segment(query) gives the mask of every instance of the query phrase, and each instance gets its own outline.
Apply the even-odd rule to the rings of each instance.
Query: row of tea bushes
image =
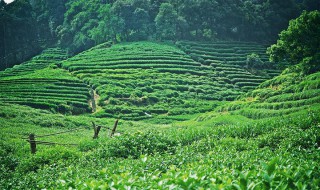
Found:
[[[66,70],[58,69],[54,64],[67,58],[66,52],[57,48],[51,48],[46,50],[41,54],[29,61],[5,70],[5,71],[0,72],[0,101],[6,103],[11,103],[31,106],[35,108],[53,110],[51,111],[69,114],[76,114],[85,113],[91,111],[89,104],[91,97],[88,86],[77,78],[72,76]]]
[[[99,112],[94,114],[98,117],[113,117],[136,120],[147,119],[159,116],[159,117],[176,115],[191,114],[209,111],[215,108],[217,101],[228,100],[232,100],[241,94],[234,84],[228,83],[221,78],[216,78],[216,73],[212,67],[203,65],[173,45],[150,42],[136,42],[134,43],[126,43],[114,45],[110,47],[89,50],[62,62],[59,66],[68,70],[94,88],[100,97],[99,104],[102,108]]]
[[[258,54],[262,62],[267,62],[268,58],[266,54],[266,47],[255,43],[243,42],[215,42],[209,43],[199,42],[181,41],[177,42],[177,46],[189,54],[193,59],[198,61],[205,65],[211,66],[215,72],[217,77],[224,77],[226,82],[233,84],[242,91],[249,91],[257,87],[261,83],[280,74],[280,71],[276,69],[264,68],[256,69],[252,70],[246,66],[247,56],[253,53]]]

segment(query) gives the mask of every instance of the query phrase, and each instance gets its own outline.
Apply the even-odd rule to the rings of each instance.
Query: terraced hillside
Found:
[[[66,52],[57,48],[53,48],[44,51],[43,53],[29,61],[5,70],[5,71],[0,72],[0,102],[11,103],[26,105],[37,108],[48,109],[64,113],[74,113],[74,114],[87,112],[91,110],[88,102],[91,96],[90,96],[88,87],[81,81],[77,78],[72,76],[66,71],[58,68],[52,64],[67,58]]]
[[[255,43],[243,42],[221,42],[205,43],[182,41],[177,43],[177,46],[184,50],[187,53],[194,59],[199,61],[205,65],[211,66],[214,71],[216,72],[217,76],[223,79],[229,84],[235,85],[235,87],[241,89],[241,91],[248,91],[253,89],[257,87],[260,83],[280,74],[282,72],[268,62],[268,58],[266,54],[266,47]],[[252,54],[256,54],[262,62],[257,68],[251,68],[247,66],[247,61],[248,55]]]
[[[211,118],[215,118],[222,114],[232,115],[232,117],[236,117],[241,116],[241,119],[259,119],[277,117],[282,117],[292,113],[298,112],[304,110],[310,111],[319,109],[320,105],[320,74],[319,72],[303,77],[299,73],[291,72],[287,69],[286,73],[267,81],[263,83],[256,89],[244,95],[239,100],[224,105],[218,108],[217,110],[219,114],[215,112],[206,114],[198,118],[200,120],[207,120]]]
[[[206,189],[318,189],[320,183],[319,176],[319,167],[320,73],[305,76],[297,72],[297,68],[287,70],[279,76],[264,82],[255,90],[245,93],[224,78],[217,71],[194,60],[190,56],[173,46],[154,43],[141,42],[111,46],[104,44],[67,60],[15,75],[2,76],[0,82],[1,90],[0,117],[2,142],[0,140],[0,189],[71,189],[98,189],[102,188],[111,189],[196,189],[200,187]],[[119,123],[119,136],[110,139],[107,129],[103,128],[98,139],[92,139],[92,130],[84,127],[95,123],[110,127],[114,122],[113,117],[121,116],[126,119],[152,118],[154,113],[164,117],[170,125],[154,124],[152,119],[140,121],[127,121],[122,119]],[[91,85],[94,90],[92,94],[99,103],[94,115],[102,118],[93,117],[89,114],[73,116],[59,114],[10,103],[15,103],[65,112],[79,113],[88,110],[89,89],[81,80]],[[35,133],[38,141],[36,154],[30,154],[30,144],[20,137],[26,138],[28,133]],[[185,120],[188,116],[177,115],[213,110],[214,111],[192,115],[195,119],[179,122],[172,122],[173,119]],[[233,97],[240,95],[236,101],[228,102],[219,102],[228,96]],[[191,67],[186,70],[179,70],[180,66]]]
[[[251,118],[255,119],[285,115],[302,110],[307,110],[316,105],[320,106],[320,73],[316,73],[302,79],[298,74],[292,74],[282,75],[272,80],[262,83],[259,89],[254,90],[246,95],[246,99],[244,101],[238,102],[233,105],[229,105],[222,109],[222,111],[231,111],[232,113],[242,115]],[[245,101],[250,100],[252,101]]]
[[[95,116],[100,117],[113,117],[133,120],[152,119],[157,118],[157,122],[161,120],[168,122],[175,120],[185,120],[191,118],[188,116],[213,110],[224,101],[229,101],[233,100],[244,92],[253,89],[262,82],[278,74],[278,70],[262,69],[249,70],[244,67],[248,55],[255,52],[263,61],[267,60],[264,46],[251,43],[229,42],[202,43],[190,42],[178,42],[177,45],[180,49],[171,44],[147,42],[136,42],[113,45],[107,42],[66,60],[67,56],[63,50],[56,48],[47,49],[40,55],[27,62],[4,71],[0,73],[1,100],[5,102],[23,104],[39,108],[50,109],[64,113],[81,113],[91,111],[91,106]],[[93,90],[89,89],[84,83],[90,85]],[[56,68],[58,65],[61,69]]]
[[[196,61],[175,46],[149,42],[138,42],[134,43],[118,44],[110,47],[106,43],[62,62],[61,67],[68,70],[73,74],[88,83],[97,91],[98,110],[95,115],[99,117],[118,117],[126,119],[133,119],[137,120],[151,118],[156,115],[162,117],[205,112],[214,109],[219,102],[223,100],[232,100],[242,93],[235,86],[217,78],[216,73],[210,66],[206,66]],[[176,117],[173,119],[182,119]]]
[[[0,103],[0,120],[1,126],[0,135],[2,139],[0,143],[0,185],[1,189],[102,189],[200,189],[315,189],[319,189],[320,183],[319,177],[320,173],[319,153],[320,141],[320,106],[318,102],[304,104],[309,106],[283,115],[262,115],[258,117],[247,117],[238,113],[246,107],[228,111],[228,107],[235,105],[258,105],[276,99],[280,101],[288,99],[298,102],[303,99],[311,99],[319,94],[319,73],[302,77],[294,73],[287,73],[263,84],[264,86],[244,96],[242,101],[233,102],[219,111],[200,115],[197,120],[178,122],[168,125],[156,125],[148,122],[120,121],[119,131],[122,134],[111,139],[105,129],[101,131],[99,139],[92,139],[92,131],[81,127],[90,125],[92,121],[101,124],[113,125],[114,119],[107,118],[95,118],[87,115],[71,116],[66,116],[19,105],[10,106]],[[38,144],[36,154],[30,154],[30,145],[23,138],[29,133],[33,133],[51,142],[71,143],[76,146],[52,145]],[[80,127],[84,130],[65,133],[66,130],[74,129]],[[266,109],[257,107],[254,112],[264,111]],[[290,96],[289,89],[298,91]],[[56,136],[49,136],[45,134],[60,134]]]
[[[44,50],[41,54],[34,57],[29,61],[22,63],[11,68],[9,68],[2,72],[0,72],[0,76],[1,78],[5,77],[16,76],[20,76],[26,74],[30,74],[30,72],[34,72],[34,71],[48,67],[49,65],[65,59],[68,57],[66,52],[63,50],[59,48],[49,48],[45,50]]]

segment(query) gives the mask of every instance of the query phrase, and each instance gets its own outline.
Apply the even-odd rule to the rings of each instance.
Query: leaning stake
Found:
[[[118,123],[119,120],[117,119],[115,122],[114,126],[110,135],[111,138],[114,134],[116,130]]]

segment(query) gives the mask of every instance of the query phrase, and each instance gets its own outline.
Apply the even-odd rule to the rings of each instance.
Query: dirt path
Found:
[[[96,90],[95,90],[91,88],[90,91],[91,96],[91,100],[89,102],[91,109],[92,107],[92,112],[94,113],[102,109],[98,104],[99,100],[100,100],[100,96],[97,94]]]

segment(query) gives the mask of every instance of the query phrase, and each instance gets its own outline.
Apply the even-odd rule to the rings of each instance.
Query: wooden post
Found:
[[[91,87],[90,91],[91,89],[91,93],[92,105],[92,112],[96,112],[96,107],[95,96],[95,92]]]
[[[97,139],[101,128],[101,126],[97,126],[97,128],[94,122],[92,122],[94,131],[94,134],[93,139]]]
[[[97,139],[101,128],[101,126],[98,126],[97,129]]]
[[[30,134],[29,137],[29,141],[32,155],[33,154],[37,153],[36,152],[36,148],[35,135],[34,134]]]
[[[117,119],[115,122],[114,126],[110,135],[110,137],[114,137],[113,136],[116,130],[118,123],[119,120]]]
[[[94,131],[94,134],[93,139],[94,139],[98,138],[97,131],[97,129],[94,122],[92,122]]]

